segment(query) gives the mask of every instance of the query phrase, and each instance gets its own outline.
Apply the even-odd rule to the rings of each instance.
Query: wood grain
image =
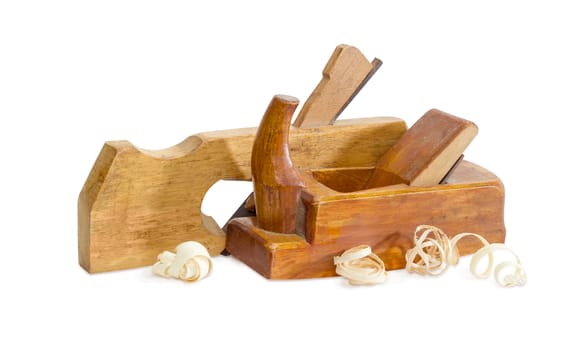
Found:
[[[323,77],[308,99],[305,103],[294,123],[295,127],[317,127],[325,125],[332,124],[365,84],[372,76],[381,65],[381,61],[375,58],[371,63],[365,57],[356,47],[346,45],[337,46],[323,71]]]
[[[357,48],[343,44],[337,46],[324,69],[322,80],[308,98],[294,124],[295,127],[316,127],[333,124],[341,113],[374,74],[381,65],[381,61],[375,58],[370,64]],[[233,214],[230,219],[252,215],[255,209],[253,192],[247,199]],[[227,222],[222,229],[227,231]],[[262,219],[260,214],[259,221],[261,226]]]
[[[201,203],[208,189],[219,180],[251,180],[251,151],[256,129],[248,128],[203,133],[192,136],[174,147],[159,151],[140,150],[127,141],[111,141],[104,145],[80,193],[78,203],[78,230],[79,264],[89,272],[97,272],[145,266],[153,263],[157,255],[164,250],[172,250],[180,241],[195,240],[205,245],[213,256],[219,254],[225,246],[225,235],[213,219],[202,214]],[[296,168],[325,168],[367,166],[374,166],[376,160],[397,141],[407,128],[401,119],[385,117],[343,120],[334,125],[311,129],[290,128],[290,148]]]
[[[295,215],[297,204],[304,185],[297,170],[293,166],[289,151],[289,129],[292,116],[298,104],[298,98],[282,95],[276,95],[272,100],[259,126],[253,145],[251,161],[252,178],[254,189],[254,197],[258,227],[270,231],[285,233],[294,233],[296,228]]]
[[[399,141],[384,154],[377,162],[375,170],[365,187],[369,188],[402,183],[417,186],[430,186],[439,184],[459,158],[478,132],[477,126],[472,122],[454,116],[436,109],[432,109],[426,113],[401,137]]]
[[[307,173],[302,174],[307,187],[302,196],[303,206],[299,211],[297,235],[279,234],[259,229],[254,217],[233,219],[228,226],[227,250],[236,257],[267,278],[278,279],[307,278],[334,276],[333,256],[339,255],[346,249],[362,244],[368,244],[380,256],[388,270],[403,268],[405,264],[405,251],[413,246],[413,232],[419,224],[429,224],[439,227],[451,236],[463,231],[479,233],[491,242],[504,242],[505,230],[503,217],[504,205],[504,189],[500,180],[493,174],[473,163],[464,160],[445,184],[426,187],[401,185],[350,192],[338,192],[319,182]],[[481,246],[474,240],[463,239],[458,246],[462,254],[469,254]],[[350,168],[348,177],[360,177],[364,174],[368,175],[367,168],[359,168],[357,174]],[[337,186],[347,190],[346,185],[342,183]]]

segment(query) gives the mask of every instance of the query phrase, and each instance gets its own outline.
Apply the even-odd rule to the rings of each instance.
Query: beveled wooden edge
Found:
[[[193,152],[203,144],[212,142],[230,137],[247,137],[251,134],[255,134],[258,127],[246,127],[226,130],[208,131],[199,133],[189,136],[182,141],[168,148],[153,150],[146,149],[133,144],[126,140],[120,140],[106,141],[104,145],[110,147],[116,152],[138,152],[146,157],[160,160],[167,159],[176,159],[187,155]],[[291,142],[294,135],[303,134],[309,134],[315,129],[323,130],[337,126],[380,125],[402,124],[405,130],[407,129],[405,121],[401,118],[389,116],[379,116],[377,117],[366,117],[336,120],[332,125],[324,125],[313,128],[303,128],[292,125],[290,126],[291,136],[290,134]]]

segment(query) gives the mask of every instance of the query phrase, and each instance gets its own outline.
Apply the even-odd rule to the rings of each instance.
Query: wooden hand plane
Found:
[[[208,189],[219,180],[251,180],[251,151],[256,128],[240,129],[206,132],[191,136],[177,145],[161,151],[141,150],[127,141],[110,141],[105,143],[80,193],[78,203],[78,251],[80,265],[91,273],[151,265],[162,250],[170,250],[183,241],[194,240],[204,244],[212,255],[218,255],[225,247],[226,235],[213,218],[201,212],[201,203]],[[290,145],[298,167],[323,167],[369,166],[406,131],[405,122],[397,118],[364,118],[334,122],[340,113],[379,67],[381,63],[377,58],[369,62],[357,48],[340,44],[334,51],[323,71],[323,77],[305,104],[290,131]]]
[[[490,242],[504,242],[505,230],[503,219],[504,189],[501,181],[492,173],[471,162],[462,161],[445,180],[447,173],[460,158],[464,150],[477,133],[477,126],[471,122],[434,109],[429,111],[377,159],[376,166],[362,167],[339,167],[301,170],[294,166],[288,141],[290,120],[298,102],[295,98],[279,95],[274,97],[265,114],[256,135],[252,153],[252,176],[254,187],[256,217],[235,218],[228,225],[226,250],[267,278],[279,279],[325,277],[336,275],[332,258],[355,246],[367,243],[381,258],[388,270],[405,267],[405,253],[413,244],[413,231],[421,224],[435,225],[452,235],[462,231],[479,232]],[[462,240],[458,246],[461,254],[468,254],[481,247],[474,240]]]

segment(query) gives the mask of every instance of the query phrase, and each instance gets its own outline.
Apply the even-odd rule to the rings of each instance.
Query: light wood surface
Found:
[[[367,188],[403,183],[408,185],[421,186],[430,186],[439,184],[459,158],[478,132],[477,126],[468,120],[462,119],[436,109],[432,109],[426,113],[406,132],[396,144],[392,147],[378,160],[373,173],[367,184]]]
[[[490,242],[504,242],[505,236],[504,215],[504,188],[499,179],[493,174],[473,163],[463,161],[445,184],[425,187],[396,185],[353,192],[339,192],[328,187],[341,181],[332,180],[322,184],[307,173],[302,174],[306,187],[302,196],[303,207],[298,209],[297,234],[281,234],[263,230],[257,227],[255,217],[233,219],[228,226],[227,248],[231,254],[244,262],[266,278],[283,279],[323,277],[336,275],[333,257],[354,246],[368,244],[384,262],[387,270],[404,268],[406,250],[413,246],[413,232],[418,225],[427,224],[439,227],[451,236],[463,231],[480,233]],[[458,244],[461,254],[469,254],[481,246],[471,239],[464,239]],[[370,174],[369,168],[347,169],[348,174],[341,178],[361,178]],[[347,191],[347,181],[336,186]],[[351,189],[355,189],[364,181],[355,182]],[[321,175],[317,178],[330,178],[332,174]],[[334,176],[339,170],[331,169]]]
[[[332,124],[365,84],[382,64],[380,60],[375,58],[372,62],[368,61],[356,47],[346,45],[337,46],[323,71],[323,77],[308,99],[303,106],[293,125],[299,127],[315,127]]]
[[[252,177],[254,189],[254,198],[258,227],[270,231],[285,233],[294,233],[296,228],[295,216],[297,204],[304,184],[298,172],[293,166],[289,151],[289,129],[292,116],[298,104],[298,98],[282,95],[276,95],[272,100],[259,126],[253,145],[251,163]]]
[[[143,151],[126,141],[111,141],[104,145],[79,196],[78,207],[78,230],[79,262],[88,272],[99,272],[150,265],[162,250],[172,250],[178,243],[189,240],[195,240],[205,245],[213,256],[219,254],[225,246],[225,235],[213,219],[202,214],[201,203],[208,189],[219,180],[251,180],[250,162],[252,145],[256,128],[249,128],[202,133],[192,136],[176,146],[160,151]],[[322,168],[374,166],[376,160],[397,141],[407,128],[401,119],[385,117],[343,120],[334,125],[311,129],[290,128],[290,151],[297,168]]]
[[[196,240],[206,245],[213,255],[224,249],[225,235],[215,220],[200,211],[201,201],[209,187],[221,179],[249,179],[249,158],[254,129],[243,129],[206,133],[193,136],[176,146],[160,151],[141,151],[126,141],[109,142],[105,144],[79,196],[78,223],[79,263],[89,272],[107,271],[151,264],[157,253],[185,240]],[[368,163],[371,153],[381,154],[406,128],[401,120],[376,120],[358,120],[341,124],[337,134],[325,128],[320,135],[310,135],[320,143],[315,145],[306,140],[309,134],[300,134],[293,128],[298,143],[299,153],[304,153],[302,166],[321,164],[347,164]],[[331,124],[354,97],[381,64],[376,58],[371,65],[356,48],[346,45],[339,45],[325,67],[322,81],[306,102],[295,127]],[[349,159],[346,153],[349,148],[362,154]],[[355,141],[358,137],[369,137],[366,142]],[[331,150],[334,145],[342,145],[343,149]],[[318,162],[317,150],[324,152]],[[329,139],[317,140],[327,134]],[[342,137],[338,133],[352,133]],[[245,210],[237,210],[236,217]],[[383,137],[373,142],[373,137]],[[370,125],[374,121],[379,125]]]

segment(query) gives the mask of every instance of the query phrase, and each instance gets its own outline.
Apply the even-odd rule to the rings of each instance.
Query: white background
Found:
[[[557,1],[473,1],[466,4],[447,1],[395,2],[394,6],[377,1],[320,2],[292,1],[267,2],[231,1],[4,1],[0,2],[0,150],[1,154],[0,241],[1,276],[0,303],[0,348],[137,348],[312,348],[464,348],[557,348],[563,345],[563,247],[562,122],[564,116],[564,12]],[[469,258],[440,278],[425,278],[394,270],[383,286],[352,288],[341,278],[292,281],[268,281],[233,258],[214,258],[214,274],[195,285],[154,277],[147,268],[88,276],[77,264],[76,202],[80,190],[105,140],[126,139],[147,150],[169,147],[198,132],[257,125],[269,101],[276,92],[294,95],[304,101],[321,78],[321,71],[337,43],[353,44],[369,57],[380,57],[385,63],[340,118],[393,115],[405,119],[409,126],[429,108],[435,107],[476,122],[481,130],[465,156],[499,175],[506,185],[507,244],[520,255],[530,279],[524,288],[502,289],[492,280],[475,280],[468,271]],[[209,206],[214,215],[224,215],[224,203],[240,201],[242,194],[224,195]]]

